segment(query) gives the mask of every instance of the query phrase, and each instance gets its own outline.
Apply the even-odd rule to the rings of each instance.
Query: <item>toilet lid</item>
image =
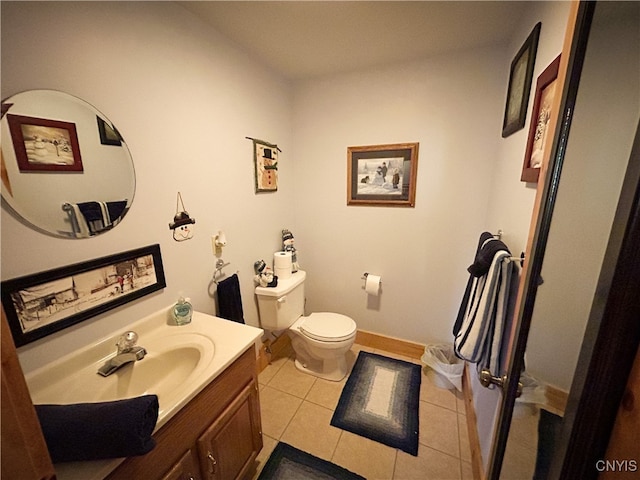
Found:
[[[345,340],[354,335],[356,331],[356,324],[351,318],[341,314],[324,312],[313,313],[307,317],[300,327],[300,331],[308,337],[321,341],[340,341]]]

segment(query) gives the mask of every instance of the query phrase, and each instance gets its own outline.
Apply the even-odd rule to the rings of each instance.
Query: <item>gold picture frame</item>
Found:
[[[415,203],[419,142],[409,143],[347,147],[347,205],[391,206],[398,207],[414,207]]]

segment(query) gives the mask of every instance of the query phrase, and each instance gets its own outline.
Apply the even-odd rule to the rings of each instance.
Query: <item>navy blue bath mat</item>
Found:
[[[279,442],[266,463],[258,479],[261,480],[366,480],[361,476],[353,473],[337,465],[295,448],[285,443]]]
[[[361,351],[343,390],[337,407],[331,421],[331,425],[368,438],[417,456],[418,448],[419,416],[419,398],[421,378],[421,369],[420,365]]]

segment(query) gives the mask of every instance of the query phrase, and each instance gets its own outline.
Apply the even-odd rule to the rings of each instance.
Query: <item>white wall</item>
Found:
[[[479,234],[484,230],[505,230],[505,240],[516,254],[525,248],[536,187],[519,182],[528,127],[502,140],[501,129],[511,60],[537,21],[543,21],[534,78],[560,53],[569,4],[558,2],[534,3],[508,50],[498,48],[463,52],[387,68],[296,83],[294,102],[294,154],[296,158],[296,221],[303,236],[296,237],[301,266],[310,271],[307,294],[309,311],[332,310],[346,313],[355,319],[359,328],[424,343],[451,341],[451,327],[459,306]],[[347,146],[420,142],[416,208],[346,206]],[[377,301],[371,302],[362,289],[361,275],[364,271],[383,275],[383,292]]]
[[[537,184],[527,184],[520,181],[527,139],[535,95],[536,79],[557,56],[562,50],[569,10],[569,2],[533,2],[525,17],[519,20],[517,31],[505,52],[503,64],[508,66],[537,22],[542,22],[539,40],[525,127],[499,142],[487,217],[487,223],[492,232],[503,228],[504,234],[503,239],[514,255],[518,255],[526,246]],[[477,424],[483,461],[486,469],[490,458],[495,425],[499,415],[502,396],[499,389],[487,389],[481,386],[476,375],[472,374],[472,388],[474,395],[474,404],[478,420]],[[502,72],[503,99],[506,99],[509,72],[508,68]],[[563,368],[558,365],[554,368]]]
[[[215,260],[211,252],[210,234],[224,228],[230,241],[223,258],[232,263],[227,272],[240,271],[246,322],[258,324],[253,292],[253,262],[280,249],[280,230],[286,227],[294,231],[300,266],[308,272],[307,311],[333,310],[353,316],[361,329],[424,343],[451,341],[451,328],[459,305],[480,231],[503,229],[514,251],[524,246],[534,191],[519,181],[526,136],[524,129],[503,141],[500,136],[510,61],[535,22],[542,19],[543,27],[535,77],[556,55],[562,43],[545,39],[562,37],[565,19],[558,2],[538,2],[509,48],[474,50],[376,70],[309,81],[292,86],[268,71],[183,9],[170,2],[62,3],[2,2],[2,98],[26,89],[56,88],[87,100],[108,116],[125,136],[136,164],[137,190],[133,207],[119,228],[96,238],[74,241],[49,238],[26,228],[2,209],[2,279],[7,279],[160,242],[169,286],[163,291],[19,349],[22,363],[27,370],[124,326],[128,321],[174,302],[180,290],[191,297],[197,310],[214,313],[210,282]],[[420,141],[416,208],[346,207],[347,146]],[[245,136],[257,137],[281,145],[279,192],[254,195],[251,142]],[[197,220],[194,240],[175,243],[167,226],[174,217],[177,191],[181,191],[188,211]],[[383,275],[383,292],[378,302],[368,302],[360,277],[366,271]]]
[[[602,2],[596,7],[567,147],[542,272],[544,283],[538,290],[527,350],[527,367],[531,375],[566,391],[570,389],[610,232],[640,115],[640,30],[638,26],[640,6],[631,2]]]
[[[292,206],[294,195],[290,85],[243,54],[229,42],[173,2],[2,2],[2,99],[27,89],[52,88],[83,98],[103,112],[124,135],[134,159],[137,178],[136,196],[130,212],[116,229],[98,237],[84,240],[67,240],[48,237],[25,227],[2,209],[2,280],[12,278],[157,243],[161,246],[168,288],[19,349],[21,362],[26,371],[116,330],[125,328],[130,321],[174,303],[180,290],[192,298],[196,310],[215,313],[210,284],[215,262],[209,237],[219,229],[225,230],[229,242],[222,258],[232,263],[225,271],[230,274],[239,269],[246,323],[259,323],[253,293],[253,263],[281,248],[281,228],[295,228]],[[279,144],[281,149],[278,192],[255,195],[252,144],[245,135]],[[179,243],[174,241],[168,226],[175,215],[177,191],[181,192],[187,211],[196,219],[194,239]]]
[[[523,165],[527,140],[535,96],[536,79],[561,52],[565,33],[570,3],[558,1],[550,2],[532,2],[526,16],[522,19],[503,60],[508,66],[535,25],[538,21],[542,23],[536,57],[525,127],[500,141],[496,168],[493,178],[488,216],[488,223],[492,229],[503,229],[504,233],[503,239],[516,255],[525,250],[537,184],[529,184],[519,181]],[[509,68],[501,69],[504,101],[509,78]]]
[[[301,267],[309,272],[307,283],[307,311],[340,311],[354,318],[359,328],[418,342],[452,342],[451,330],[467,279],[466,267],[472,262],[479,233],[485,228],[490,189],[499,142],[503,101],[502,73],[504,66],[501,51],[476,50],[376,70],[336,76],[296,84],[294,101],[294,154],[296,161],[296,219],[300,235],[296,237]],[[419,142],[419,152],[415,208],[367,206],[347,206],[347,146]],[[382,294],[372,302],[362,288],[364,271],[382,276]]]

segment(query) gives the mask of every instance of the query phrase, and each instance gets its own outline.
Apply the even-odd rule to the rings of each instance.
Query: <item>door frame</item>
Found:
[[[490,480],[499,480],[518,389],[520,375],[511,372],[522,372],[524,364],[524,358],[550,227],[557,196],[566,145],[568,140],[589,33],[596,2],[581,2],[573,2],[569,18],[558,74],[558,80],[562,86],[562,94],[552,107],[555,111],[560,112],[557,117],[552,119],[554,136],[543,157],[549,160],[543,164],[540,174],[541,183],[537,190],[523,269],[516,303],[513,339],[513,345],[510,349],[507,371],[507,380],[495,428],[494,440],[486,478]]]
[[[597,478],[596,462],[604,458],[619,406],[640,342],[640,270],[640,130],[637,130],[618,205],[598,281],[570,393],[559,440],[550,471],[550,478]],[[563,54],[566,65],[561,65],[559,74],[565,74],[557,124],[554,129],[554,141],[551,146],[542,189],[538,191],[530,235],[527,256],[518,300],[515,339],[510,358],[510,369],[499,415],[487,478],[498,480],[500,474],[517,393],[519,376],[510,373],[522,371],[526,346],[555,202],[593,16],[597,3],[581,1],[577,6],[572,32],[568,31]]]

